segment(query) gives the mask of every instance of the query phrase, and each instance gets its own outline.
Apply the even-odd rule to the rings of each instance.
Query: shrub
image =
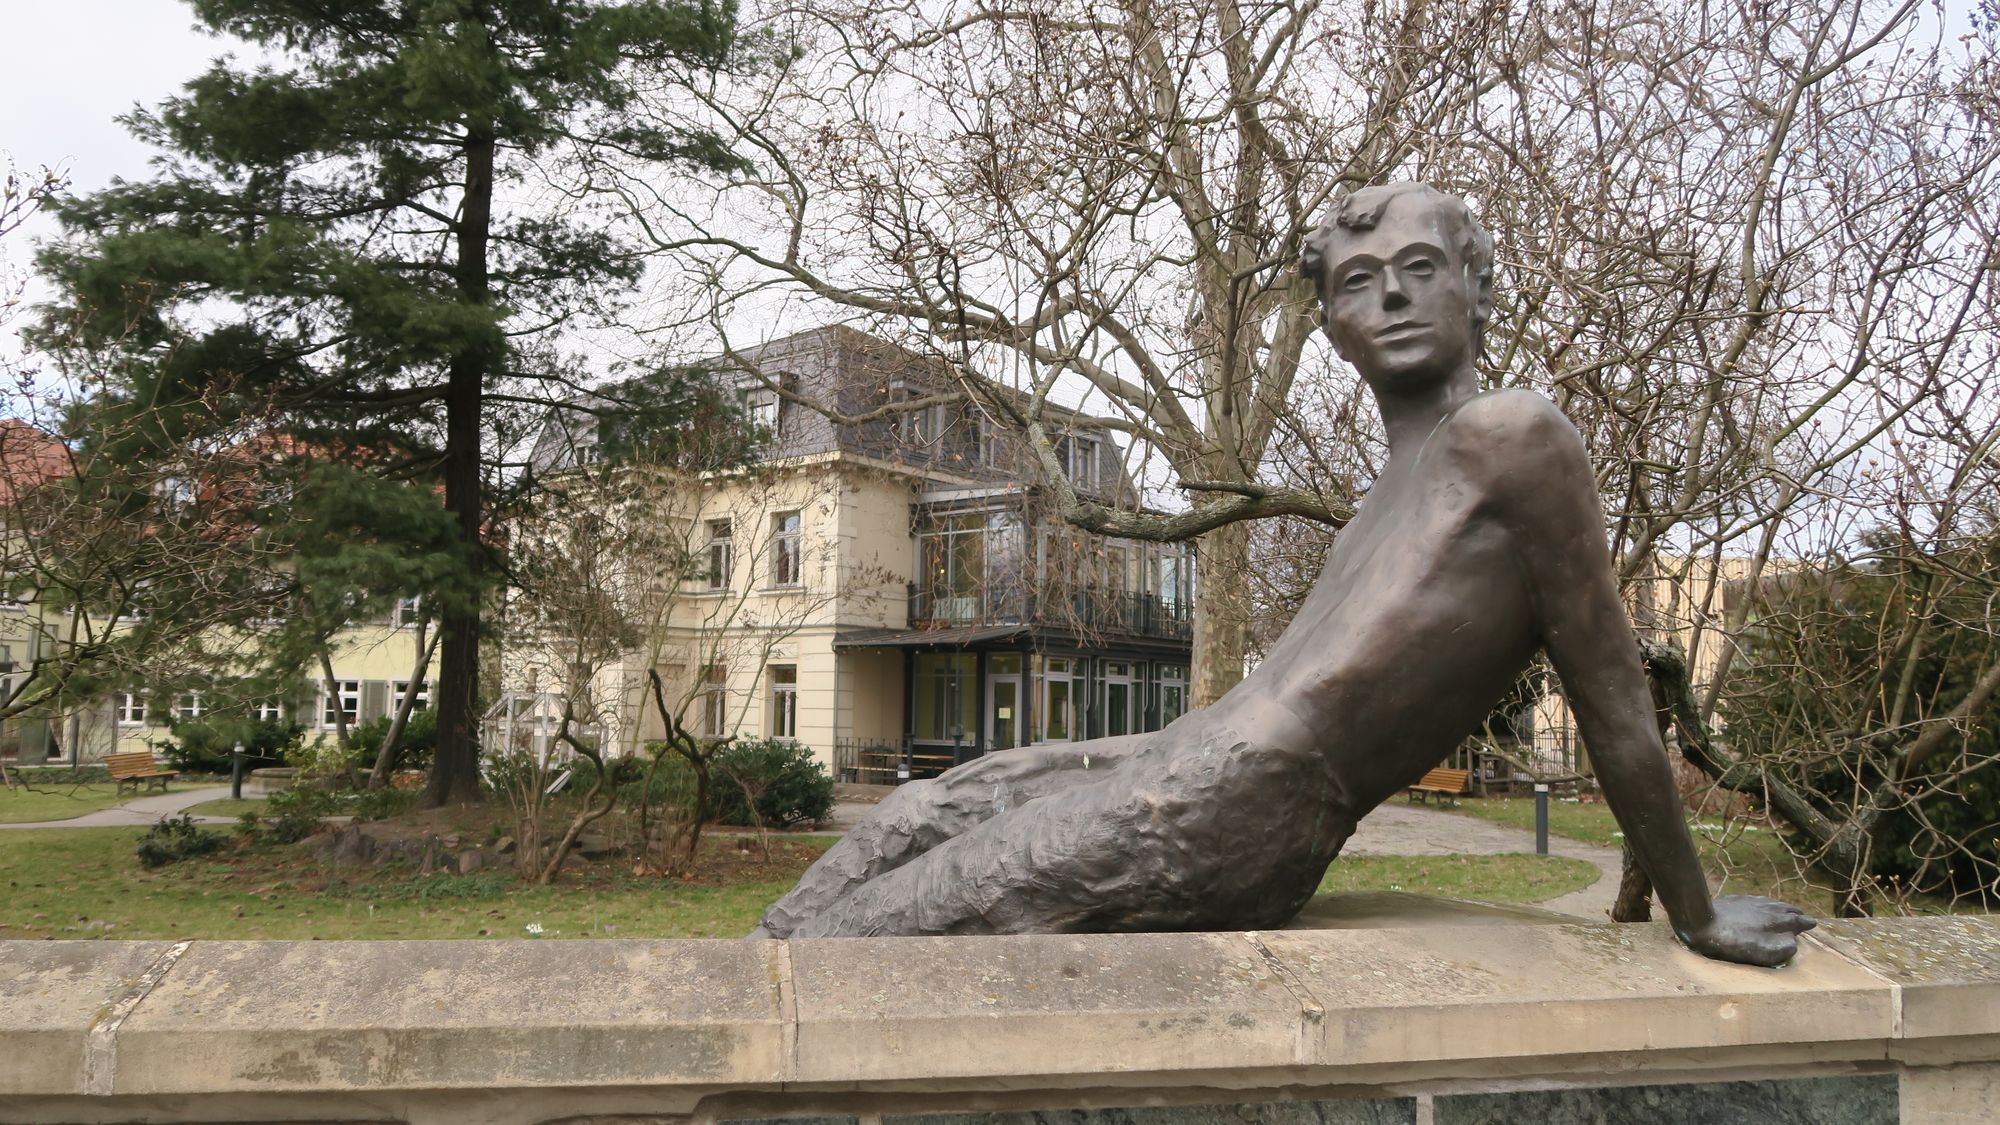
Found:
[[[823,820],[832,810],[835,783],[807,747],[794,742],[771,740],[732,743],[717,754],[713,764],[714,821],[738,826],[760,823],[769,827],[784,827]],[[752,815],[753,794],[756,816]]]
[[[202,830],[189,813],[176,817],[163,817],[143,835],[136,846],[135,853],[141,865],[149,869],[161,867],[184,859],[210,854],[222,848],[227,840],[221,834]]]
[[[159,748],[173,768],[190,773],[228,774],[232,769],[233,746],[240,740],[246,751],[246,769],[282,766],[299,749],[305,729],[298,724],[281,721],[218,718],[170,721],[170,739],[159,744]]]
[[[433,760],[437,737],[437,713],[430,709],[414,710],[400,737],[391,770],[428,770]],[[372,769],[393,719],[392,715],[382,715],[350,730],[350,741],[362,769]]]

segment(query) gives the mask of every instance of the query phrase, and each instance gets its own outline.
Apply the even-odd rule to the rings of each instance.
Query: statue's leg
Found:
[[[786,937],[807,919],[868,880],[897,867],[990,818],[1079,783],[1102,777],[1144,752],[1158,735],[1134,735],[1075,743],[1021,748],[991,753],[947,771],[935,779],[911,782],[898,787],[812,866],[795,887],[768,910],[751,937]]]
[[[1303,906],[1355,821],[1343,813],[1325,763],[1316,756],[1271,751],[1222,736],[1168,755],[1142,759],[1089,784],[1073,786],[972,826],[901,866],[887,870],[798,922],[791,936],[810,937],[928,934],[1070,932],[1265,927],[1283,924]]]

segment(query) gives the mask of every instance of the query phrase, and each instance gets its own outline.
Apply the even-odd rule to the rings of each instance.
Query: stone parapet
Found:
[[[1577,1098],[1678,1097],[1821,1100],[1865,1116],[1797,1119],[1874,1122],[1887,1097],[1905,1122],[2000,1120],[1985,1101],[2000,1085],[2000,920],[1960,917],[1831,923],[1809,937],[1794,964],[1772,971],[1709,962],[1678,947],[1662,925],[1592,925],[1238,933],[794,941],[180,942],[0,942],[0,1122],[487,1121],[504,1124],[1015,1113],[1143,1107],[1227,1106],[1235,1117],[1277,1122],[1284,1115],[1243,1108],[1314,1104],[1318,1121],[1427,1122],[1529,1119],[1556,1125]]]

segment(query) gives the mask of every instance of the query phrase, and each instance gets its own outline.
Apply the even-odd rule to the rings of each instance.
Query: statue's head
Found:
[[[1337,201],[1319,227],[1307,238],[1300,268],[1315,284],[1321,303],[1321,325],[1339,351],[1377,391],[1447,376],[1472,362],[1491,309],[1492,238],[1461,200],[1420,183],[1408,182],[1362,188]]]

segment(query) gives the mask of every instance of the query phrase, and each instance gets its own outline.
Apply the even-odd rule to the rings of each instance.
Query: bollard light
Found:
[[[1535,786],[1536,816],[1536,855],[1548,856],[1548,803],[1549,785],[1538,782]]]

